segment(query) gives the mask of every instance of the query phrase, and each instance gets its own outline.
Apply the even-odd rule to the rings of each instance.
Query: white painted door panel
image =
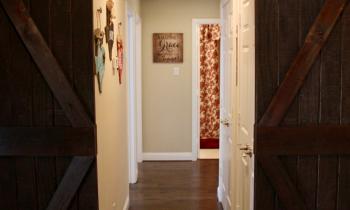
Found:
[[[236,189],[235,210],[246,210],[253,209],[253,184],[254,175],[253,170],[254,164],[254,158],[252,153],[253,149],[255,113],[255,21],[254,0],[237,0],[239,13],[238,20],[238,77],[237,88],[238,92],[237,103],[237,116],[238,120],[237,127],[237,140],[234,144],[234,152],[236,155]]]
[[[221,29],[222,33],[221,46],[221,60],[220,83],[220,105],[221,103],[220,116],[221,121],[220,130],[220,178],[219,182],[221,193],[221,200],[225,210],[230,210],[232,205],[232,164],[233,126],[233,110],[232,95],[233,73],[232,68],[234,65],[233,45],[235,38],[235,33],[232,20],[233,16],[233,0],[222,0],[221,5],[222,22]]]

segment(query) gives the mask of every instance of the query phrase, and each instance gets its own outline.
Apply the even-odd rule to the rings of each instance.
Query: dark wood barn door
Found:
[[[92,33],[93,16],[91,0],[0,0],[0,210],[98,210],[96,158],[96,133],[95,129]]]
[[[350,89],[350,5],[347,0],[258,0],[256,4],[256,33],[257,117],[255,151],[256,155],[255,186],[255,210],[346,210],[350,209]]]

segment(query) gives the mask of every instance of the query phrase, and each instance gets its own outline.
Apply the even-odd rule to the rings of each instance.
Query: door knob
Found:
[[[248,144],[244,146],[239,149],[243,152],[243,157],[246,157],[247,154],[248,156],[251,157],[253,156],[253,152],[251,146],[250,148],[250,144],[249,146]]]
[[[230,123],[228,119],[224,119],[224,120],[219,121],[222,122],[220,123],[226,126],[227,127],[231,126],[230,125]]]

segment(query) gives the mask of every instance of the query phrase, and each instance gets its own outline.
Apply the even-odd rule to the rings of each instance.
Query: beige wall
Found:
[[[98,173],[99,195],[99,200],[100,210],[122,210],[129,193],[128,186],[128,150],[127,127],[127,111],[126,100],[127,96],[126,81],[127,71],[124,71],[123,84],[119,86],[117,72],[114,76],[112,70],[112,65],[108,58],[108,48],[105,42],[104,47],[106,51],[106,68],[103,83],[103,92],[101,95],[98,91],[97,79],[95,79],[96,113],[96,117],[98,140]],[[114,0],[115,5],[114,11],[117,17],[114,22],[115,26],[121,21],[124,27],[126,25],[125,18],[125,0]],[[94,0],[94,18],[96,10],[101,7],[104,10],[101,18],[103,28],[106,24],[106,11],[105,4],[106,0]],[[138,7],[138,0],[133,0],[133,6]],[[96,19],[94,19],[94,27],[96,27]],[[124,34],[124,29],[121,33]],[[125,41],[123,46],[126,46]],[[115,55],[115,50],[112,55]],[[114,50],[116,49],[114,44]]]
[[[141,0],[141,10],[143,37],[143,54],[142,52],[143,61],[143,152],[150,153],[185,152],[191,152],[192,142],[191,114],[192,106],[192,71],[192,18],[220,18],[220,0]],[[161,33],[171,32],[184,33],[184,64],[154,64],[152,57],[152,33]],[[173,76],[172,71],[173,67],[180,67],[180,76]]]

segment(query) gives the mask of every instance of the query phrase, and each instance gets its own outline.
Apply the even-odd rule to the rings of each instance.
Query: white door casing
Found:
[[[127,18],[127,22],[126,27],[127,36],[126,40],[127,46],[126,56],[127,72],[126,71],[127,78],[126,82],[127,86],[127,96],[128,118],[128,130],[129,172],[129,183],[136,183],[138,176],[138,162],[142,162],[142,92],[142,86],[141,79],[142,75],[141,71],[141,20],[139,16],[137,16],[133,10],[129,8],[126,3]]]

